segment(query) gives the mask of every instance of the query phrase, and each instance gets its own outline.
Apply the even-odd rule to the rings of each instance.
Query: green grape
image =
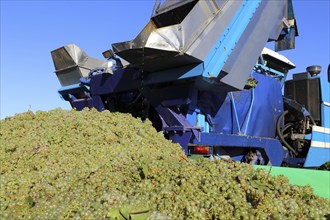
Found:
[[[1,143],[0,152],[0,219],[107,219],[111,210],[122,210],[126,207],[134,207],[124,215],[146,216],[150,219],[311,219],[325,219],[330,215],[330,202],[314,195],[311,187],[307,186],[302,187],[289,184],[288,179],[283,176],[271,177],[265,170],[254,170],[250,164],[221,161],[210,161],[205,159],[180,161],[184,154],[180,146],[165,139],[162,133],[156,131],[148,120],[144,122],[129,115],[121,113],[99,112],[95,110],[71,111],[55,109],[48,112],[40,111],[23,113],[1,120],[0,139]],[[142,210],[144,215],[133,214]]]

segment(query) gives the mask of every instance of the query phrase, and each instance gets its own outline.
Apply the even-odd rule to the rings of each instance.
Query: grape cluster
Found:
[[[284,176],[271,177],[266,170],[254,170],[252,166],[240,163],[202,159],[191,161],[186,158],[180,146],[167,140],[153,128],[150,121],[142,121],[124,113],[97,112],[96,110],[70,111],[55,109],[48,112],[40,111],[23,113],[1,120],[0,146],[0,219],[205,219],[320,219],[329,217],[330,202],[314,195],[311,187],[290,185]]]
[[[319,168],[319,170],[326,170],[330,171],[330,161],[325,162],[327,163],[322,164]]]

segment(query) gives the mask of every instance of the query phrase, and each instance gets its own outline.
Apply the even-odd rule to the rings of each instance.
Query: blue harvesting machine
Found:
[[[285,57],[276,52],[264,47],[269,42],[274,41],[276,51],[294,48],[298,33],[291,0],[272,1],[250,0],[224,1],[182,0],[167,0],[163,2],[156,1],[150,20],[134,40],[112,44],[112,50],[103,51],[104,61],[89,57],[83,50],[73,44],[59,48],[51,52],[55,67],[55,72],[61,84],[59,94],[76,109],[95,108],[100,111],[106,110],[129,113],[144,120],[149,119],[158,131],[163,131],[166,138],[180,144],[188,156],[200,155],[217,159],[230,159],[254,164],[280,166],[309,167],[317,167],[330,160],[330,79],[328,67],[328,78],[317,76],[321,71],[321,66],[309,66],[304,73],[294,74],[292,80],[286,80],[287,73],[296,66]]]

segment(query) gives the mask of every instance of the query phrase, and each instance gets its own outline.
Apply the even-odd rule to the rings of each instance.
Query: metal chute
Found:
[[[199,74],[206,78],[216,78],[223,83],[237,89],[242,89],[248,77],[249,72],[253,67],[264,45],[269,41],[273,41],[285,36],[282,32],[290,28],[288,34],[293,33],[296,28],[295,23],[291,22],[292,26],[288,27],[283,21],[287,20],[294,21],[293,13],[288,13],[291,1],[208,1],[189,0],[177,1],[168,0],[156,7],[149,22],[136,38],[131,41],[116,43],[112,45],[115,53],[135,66],[149,72],[155,72],[178,67],[203,63],[204,71]]]
[[[62,86],[68,86],[74,84],[79,83],[81,77],[87,77],[90,70],[97,67],[102,67],[107,68],[107,61],[99,60],[88,56],[81,48],[74,44],[69,44],[69,45],[61,47],[51,52],[55,68],[55,72]]]

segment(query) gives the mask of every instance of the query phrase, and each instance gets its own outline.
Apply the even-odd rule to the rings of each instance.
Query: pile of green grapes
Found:
[[[1,120],[0,142],[0,219],[171,219],[323,219],[329,218],[330,202],[315,195],[309,186],[301,187],[288,184],[288,179],[282,176],[273,177],[264,170],[255,170],[249,164],[201,159],[192,161],[186,159],[180,146],[165,139],[162,133],[157,133],[149,121],[143,122],[126,114],[104,111],[100,113],[95,110],[71,111],[56,109],[48,112],[39,111],[35,113],[27,112]]]

